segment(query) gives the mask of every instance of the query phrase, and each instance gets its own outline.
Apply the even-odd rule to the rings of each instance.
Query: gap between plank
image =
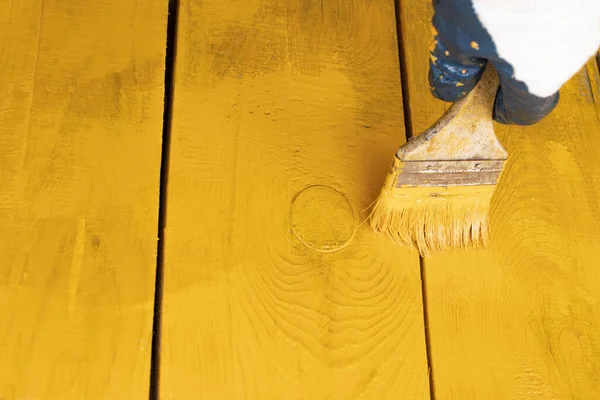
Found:
[[[410,103],[410,94],[408,78],[408,70],[405,49],[403,39],[403,27],[401,21],[401,10],[400,0],[394,0],[396,23],[396,28],[400,73],[400,77],[402,98],[405,130],[407,141],[413,137],[413,130]],[[427,364],[430,395],[431,400],[436,400],[432,361],[432,357],[428,311],[426,273],[424,257],[419,256],[419,263],[421,283],[423,317]]]
[[[164,267],[164,236],[167,213],[167,193],[169,170],[170,142],[172,122],[173,85],[176,51],[176,40],[179,4],[179,0],[169,0],[168,7],[164,85],[164,101],[160,179],[160,184],[158,218],[158,239],[157,248],[153,320],[149,400],[159,400],[160,376],[161,334]]]
[[[399,58],[400,76],[402,99],[404,120],[405,124],[406,140],[413,138],[412,121],[410,109],[410,100],[409,85],[407,73],[408,69],[407,67],[406,56],[403,40],[402,26],[400,17],[401,9],[400,0],[394,0],[396,23],[396,30],[398,50]]]
[[[436,400],[434,377],[434,373],[432,363],[432,358],[431,343],[429,323],[428,302],[426,287],[427,287],[426,272],[425,261],[420,255],[419,259],[421,283],[422,295],[422,302],[423,314],[424,328],[426,349],[428,372],[430,395],[430,400]]]

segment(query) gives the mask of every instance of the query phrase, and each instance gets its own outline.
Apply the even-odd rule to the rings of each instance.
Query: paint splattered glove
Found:
[[[494,120],[507,124],[530,125],[539,121],[552,112],[559,100],[559,90],[596,52],[600,44],[600,0],[433,0],[434,12],[433,22],[435,43],[431,50],[429,81],[433,95],[441,100],[453,102],[465,96],[478,82],[487,62],[492,62],[500,77],[500,86],[495,103]]]

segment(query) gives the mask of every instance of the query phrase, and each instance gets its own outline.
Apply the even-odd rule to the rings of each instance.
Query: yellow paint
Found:
[[[373,234],[366,223],[366,211],[379,192],[395,151],[405,141],[395,36],[394,5],[392,0],[330,0],[317,5],[302,1],[252,0],[228,4],[219,0],[185,1],[181,3],[177,56],[166,234],[161,379],[161,399],[429,399],[429,394],[418,260],[415,254]]]
[[[450,52],[446,50],[444,53],[446,56],[450,56]]]
[[[74,315],[78,289],[83,263],[83,259],[85,248],[85,244],[86,234],[85,236],[86,220],[82,217],[79,222],[73,250],[71,269],[69,277],[69,316],[73,317]]]
[[[438,42],[435,38],[431,43],[429,47],[429,50],[431,54],[436,48],[438,43]]]
[[[142,8],[136,0],[70,2],[33,0],[28,1],[4,0],[0,20],[0,261],[0,399],[148,399],[161,140],[164,55],[167,3],[163,1],[147,1]]]
[[[478,50],[480,49],[479,44],[477,42],[473,41],[472,40],[471,44],[470,44],[473,49]]]
[[[456,87],[462,87],[465,85],[461,82],[457,82],[456,85]]]
[[[600,250],[600,212],[598,200],[600,196],[600,151],[597,134],[600,130],[600,102],[588,99],[599,99],[597,66],[591,63],[563,88],[560,104],[553,114],[533,128],[497,126],[497,133],[509,152],[510,157],[491,205],[491,240],[488,250],[447,253],[426,260],[427,296],[434,382],[437,399],[594,399],[600,397],[600,307],[600,271],[597,254]],[[401,2],[404,40],[407,55],[407,70],[414,132],[421,132],[437,119],[448,105],[433,98],[422,86],[427,80],[427,38],[431,13],[431,1]],[[578,85],[582,78],[590,84]]]

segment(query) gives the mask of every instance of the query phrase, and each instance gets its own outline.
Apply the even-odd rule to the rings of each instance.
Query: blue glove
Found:
[[[435,32],[435,44],[431,51],[429,81],[433,95],[441,100],[454,102],[465,96],[477,83],[482,74],[487,62],[492,62],[500,77],[500,84],[494,109],[494,119],[500,123],[522,125],[533,125],[552,112],[559,100],[559,90],[595,53],[600,45],[600,0],[581,0],[575,3],[561,0],[433,0],[434,16],[432,21]]]

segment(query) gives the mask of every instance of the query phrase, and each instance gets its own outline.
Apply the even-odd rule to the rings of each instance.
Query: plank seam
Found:
[[[406,56],[403,40],[403,36],[401,20],[401,9],[400,0],[394,0],[396,23],[396,30],[398,50],[399,60],[400,77],[402,98],[404,121],[405,125],[406,141],[413,137],[412,120],[410,105],[410,93],[407,73],[408,69],[407,65]]]
[[[170,143],[172,124],[174,73],[176,54],[176,43],[179,2],[178,0],[168,0],[168,7],[164,84],[163,124],[161,157],[158,220],[158,232],[154,302],[151,360],[149,400],[159,400],[160,378],[161,332],[162,322],[163,282],[164,276],[164,248],[165,242],[164,237],[167,214],[167,194],[169,171]]]
[[[427,286],[425,260],[421,257],[419,257],[420,271],[422,294],[422,301],[423,315],[425,339],[427,362],[429,383],[430,395],[431,400],[436,400],[434,378],[434,374],[432,360],[432,356],[430,332],[429,322],[428,301],[426,289]]]
[[[396,23],[396,28],[398,51],[402,100],[405,129],[407,142],[413,137],[412,120],[410,104],[410,96],[408,70],[406,52],[403,39],[404,35],[401,15],[402,9],[400,2],[403,0],[394,0]],[[426,278],[425,263],[423,258],[419,255],[419,264],[420,272],[423,318],[428,376],[430,397],[431,400],[436,400],[431,345],[426,286]]]

